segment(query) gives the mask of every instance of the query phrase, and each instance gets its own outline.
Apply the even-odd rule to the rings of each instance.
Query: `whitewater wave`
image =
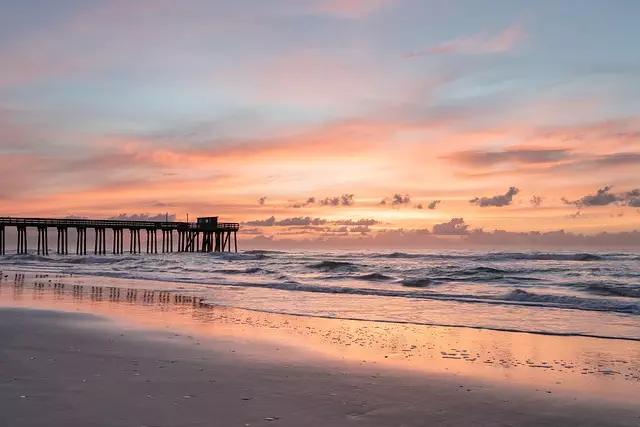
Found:
[[[259,255],[278,254],[284,254],[288,253],[283,251],[269,250],[249,250],[241,252],[242,254],[255,255]]]
[[[108,277],[174,283],[185,283],[202,286],[220,286],[242,288],[257,288],[274,290],[330,294],[342,294],[432,300],[451,301],[465,303],[522,305],[566,309],[633,314],[640,314],[640,303],[627,303],[602,299],[590,299],[571,296],[537,294],[519,289],[514,290],[504,295],[449,294],[436,292],[365,288],[356,288],[345,286],[325,286],[300,283],[292,280],[287,281],[259,283],[245,282],[222,282],[218,279],[212,280],[197,279],[192,277],[174,277],[168,278],[157,275],[142,275],[130,272],[96,272],[89,275]],[[418,279],[413,281],[409,279],[402,282],[405,287],[426,287],[434,282],[430,279]]]
[[[55,272],[174,283],[186,283],[196,286],[230,286],[238,288],[259,288],[287,291],[453,301],[477,303],[522,305],[584,310],[640,314],[640,271],[634,259],[638,254],[615,253],[521,252],[480,252],[416,253],[395,252],[390,254],[373,253],[298,253],[257,250],[238,253],[186,254],[76,256],[10,255],[0,258],[0,268],[51,273]],[[534,263],[527,260],[556,260],[554,263]],[[627,261],[613,263],[597,261],[601,259]]]
[[[613,296],[633,298],[640,298],[640,287],[634,287],[618,286],[607,284],[588,284],[584,286],[585,290],[594,294],[608,296]]]
[[[535,303],[544,306],[592,311],[606,311],[633,314],[640,314],[640,304],[634,303],[625,303],[611,300],[595,299],[590,299],[573,296],[548,294],[538,294],[520,289],[515,289],[507,294],[493,299],[525,303]]]
[[[617,254],[607,257],[589,253],[541,253],[536,252],[532,253],[492,253],[488,255],[491,259],[498,260],[530,260],[553,261],[580,261],[584,262],[591,261],[601,261],[607,259],[616,259],[620,258]]]

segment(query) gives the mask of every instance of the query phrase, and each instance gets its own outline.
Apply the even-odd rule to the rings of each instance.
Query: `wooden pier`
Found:
[[[197,223],[178,222],[133,221],[115,220],[63,219],[29,218],[18,218],[0,217],[0,255],[6,255],[6,229],[14,226],[17,230],[17,254],[26,254],[28,250],[27,232],[29,228],[37,230],[37,254],[49,255],[48,234],[50,229],[57,229],[57,254],[69,254],[68,229],[76,229],[77,234],[75,255],[87,255],[87,229],[93,229],[95,234],[94,247],[94,255],[107,254],[107,230],[111,231],[113,237],[111,241],[111,254],[123,254],[125,229],[129,231],[129,253],[134,254],[141,253],[141,231],[146,231],[146,253],[158,253],[158,233],[162,235],[161,253],[180,252],[231,252],[233,248],[237,253],[237,233],[239,229],[239,223],[219,223],[217,217],[198,218]],[[177,239],[177,248],[174,244],[174,231]]]

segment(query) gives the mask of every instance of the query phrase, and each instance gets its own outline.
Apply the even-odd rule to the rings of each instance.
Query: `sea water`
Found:
[[[58,256],[18,255],[13,254],[0,257],[0,270],[25,271],[47,274],[69,274],[94,277],[88,280],[123,288],[142,287],[149,289],[181,292],[201,297],[210,303],[254,310],[309,316],[423,324],[457,326],[563,335],[579,335],[640,340],[640,253],[588,252],[412,251],[408,252],[344,251],[313,252],[309,251],[245,251],[238,253],[180,253],[145,255]]]

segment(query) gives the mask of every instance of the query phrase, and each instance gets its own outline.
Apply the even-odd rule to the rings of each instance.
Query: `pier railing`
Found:
[[[162,231],[162,252],[174,252],[173,234],[177,232],[178,241],[177,252],[232,252],[232,243],[237,253],[237,235],[240,223],[218,223],[216,217],[199,218],[198,222],[138,221],[112,219],[102,220],[67,218],[58,219],[50,218],[22,218],[0,217],[0,255],[6,254],[6,228],[15,227],[17,231],[17,254],[28,253],[27,228],[37,228],[37,253],[48,254],[48,229],[57,227],[57,254],[68,254],[68,232],[71,227],[77,229],[76,254],[87,254],[87,229],[95,229],[94,254],[99,255],[107,253],[107,243],[106,230],[111,229],[114,237],[111,241],[113,254],[124,254],[124,231],[128,230],[130,235],[129,244],[130,253],[141,253],[141,230],[146,230],[146,243],[147,253],[158,253],[157,231]]]
[[[198,229],[202,227],[196,223],[184,222],[134,221],[130,220],[102,220],[80,219],[58,219],[36,218],[22,218],[0,217],[0,226],[48,227],[91,228],[132,228],[164,230],[191,229]],[[213,228],[228,231],[237,231],[239,228],[239,223],[219,223]]]

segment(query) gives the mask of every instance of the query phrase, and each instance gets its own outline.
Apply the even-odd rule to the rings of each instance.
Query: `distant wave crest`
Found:
[[[309,265],[309,268],[321,271],[352,271],[357,270],[357,266],[353,263],[342,261],[332,261],[328,260],[326,261],[322,261],[315,264]]]
[[[423,288],[431,286],[434,284],[434,280],[427,278],[420,278],[416,279],[405,279],[400,282],[402,286],[416,288]]]
[[[370,274],[365,274],[357,277],[358,279],[368,281],[390,281],[394,279],[393,277],[379,273],[372,273]]]

